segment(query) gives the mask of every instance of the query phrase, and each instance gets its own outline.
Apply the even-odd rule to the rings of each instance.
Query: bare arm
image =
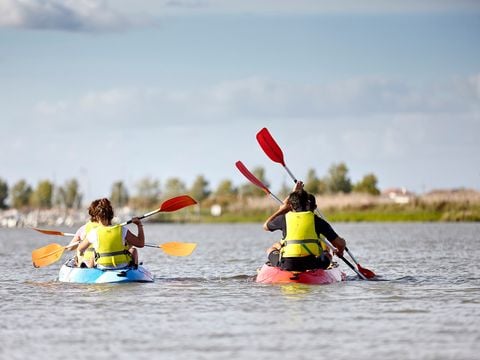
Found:
[[[143,226],[139,218],[134,218],[133,217],[132,222],[137,225],[137,235],[134,235],[132,232],[128,231],[127,232],[125,239],[128,244],[136,247],[140,248],[144,247],[145,241]]]
[[[77,253],[81,255],[83,255],[83,254],[87,248],[88,248],[90,244],[88,240],[87,239],[83,239],[85,240],[81,241],[77,248]]]
[[[340,257],[343,256],[343,253],[346,246],[346,242],[343,238],[339,237],[338,237],[331,241],[332,245],[336,247],[338,251],[337,250],[336,255]]]
[[[81,235],[84,233],[85,225],[83,225],[77,230],[74,236],[71,240],[69,244],[66,246],[70,249],[68,250],[76,250],[78,243],[80,243],[82,240]]]

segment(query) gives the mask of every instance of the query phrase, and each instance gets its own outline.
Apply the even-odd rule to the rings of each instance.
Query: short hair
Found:
[[[315,196],[312,194],[308,194],[307,209],[308,210],[313,212],[317,207],[316,200]]]
[[[293,209],[293,210],[298,212],[303,211],[307,211],[308,209],[308,193],[302,189],[293,192],[289,194],[288,201],[289,203]]]

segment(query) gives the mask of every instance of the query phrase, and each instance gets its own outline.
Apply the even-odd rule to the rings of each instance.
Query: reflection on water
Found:
[[[56,281],[61,262],[45,268],[32,269],[30,255],[32,250],[52,242],[67,244],[68,238],[49,237],[26,229],[0,230],[1,252],[0,301],[0,359],[24,359],[36,354],[51,359],[64,359],[76,354],[94,354],[96,359],[148,359],[161,358],[184,359],[315,358],[328,356],[337,359],[474,359],[479,350],[480,281],[478,236],[480,224],[336,224],[337,231],[349,241],[349,247],[362,264],[379,275],[374,281],[359,280],[349,268],[340,264],[348,274],[347,282],[325,286],[297,284],[267,285],[254,283],[256,271],[266,259],[264,249],[277,239],[277,235],[263,232],[259,224],[235,225],[180,225],[147,223],[144,228],[149,242],[162,243],[174,240],[197,243],[198,247],[191,256],[183,258],[167,256],[156,249],[142,249],[139,254],[145,266],[155,274],[155,282],[147,284],[113,284],[85,285],[63,284]]]

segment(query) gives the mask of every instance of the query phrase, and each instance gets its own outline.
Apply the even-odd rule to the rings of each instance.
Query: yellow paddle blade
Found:
[[[174,256],[187,256],[191,254],[193,252],[197,245],[196,243],[190,243],[174,242],[170,242],[160,245],[158,245],[166,254]]]
[[[42,267],[47,266],[55,262],[60,259],[66,247],[58,244],[54,243],[32,251],[32,262],[34,267]]]

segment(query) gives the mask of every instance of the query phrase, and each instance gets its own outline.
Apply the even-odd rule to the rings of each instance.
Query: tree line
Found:
[[[144,209],[158,205],[159,199],[165,199],[181,194],[189,194],[199,202],[208,201],[224,204],[232,202],[239,197],[257,197],[266,195],[263,191],[248,182],[236,187],[230,179],[221,180],[216,189],[211,190],[209,182],[204,175],[198,175],[190,187],[178,177],[168,178],[162,186],[159,180],[147,177],[140,180],[136,183],[133,196],[122,180],[116,181],[112,184],[109,198],[115,207],[130,206],[134,208]],[[0,209],[14,208],[18,209],[33,208],[48,209],[54,207],[63,207],[69,209],[79,209],[82,205],[83,195],[78,181],[74,178],[67,180],[64,184],[59,186],[48,180],[40,180],[34,188],[23,179],[19,180],[10,187],[7,182],[0,178]],[[360,181],[353,183],[348,174],[348,168],[344,162],[332,165],[325,176],[317,177],[315,169],[309,169],[304,180],[305,190],[316,195],[326,194],[358,192],[376,195],[380,194],[377,177],[372,173],[365,175]],[[251,172],[269,188],[270,184],[265,175],[264,167],[256,167]],[[279,191],[281,196],[286,196],[292,187],[284,183]]]

